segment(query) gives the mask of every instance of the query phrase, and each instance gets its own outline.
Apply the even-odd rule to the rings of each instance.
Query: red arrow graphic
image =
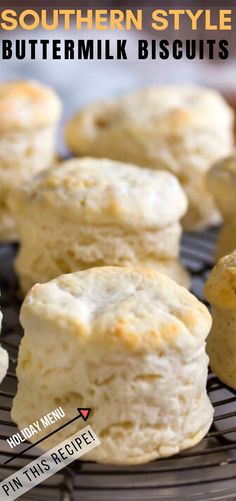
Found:
[[[9,463],[31,449],[36,446],[40,443],[53,435],[67,426],[80,418],[82,418],[86,422],[88,418],[91,411],[91,408],[77,408],[78,414],[77,416],[76,416],[68,422],[64,424],[60,427],[41,439],[34,443],[18,454],[14,456],[9,459],[4,463],[5,465]]]

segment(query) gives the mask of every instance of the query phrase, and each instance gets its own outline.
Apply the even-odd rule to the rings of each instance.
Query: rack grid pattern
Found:
[[[222,384],[213,373],[209,372],[208,381],[208,392],[215,409],[214,423],[205,439],[196,447],[171,458],[133,467],[115,467],[84,462],[76,462],[20,499],[35,501],[39,500],[80,501],[105,501],[184,500],[236,500],[236,392]],[[5,441],[7,437],[17,431],[16,425],[11,421],[10,412],[17,383],[15,372],[18,348],[22,333],[18,321],[20,303],[17,296],[17,282],[13,269],[13,262],[17,247],[13,245],[0,246],[0,288],[2,292],[1,303],[4,316],[2,344],[10,353],[10,366],[7,376],[1,386],[0,394],[0,481],[40,455],[36,448],[3,467],[1,464],[9,458],[12,453]],[[192,276],[192,291],[203,301],[203,285],[211,268],[217,230],[213,229],[206,232],[189,233],[184,236],[182,244],[182,257]]]

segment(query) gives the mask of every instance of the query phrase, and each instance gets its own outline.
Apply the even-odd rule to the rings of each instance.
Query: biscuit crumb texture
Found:
[[[207,189],[205,175],[215,161],[224,157],[230,153],[233,147],[233,129],[234,115],[232,110],[218,92],[206,88],[191,86],[167,86],[146,88],[115,100],[89,105],[74,116],[66,126],[66,139],[69,149],[75,154],[81,156],[106,157],[116,160],[133,163],[145,167],[170,171],[177,176],[188,195],[189,201],[189,209],[183,221],[185,229],[203,228],[220,221],[220,216],[213,201],[213,197]]]
[[[137,464],[172,455],[199,442],[207,432],[212,421],[213,410],[206,392],[208,358],[205,352],[205,339],[211,326],[211,318],[205,306],[186,290],[161,273],[141,268],[101,267],[59,277],[48,283],[35,285],[26,298],[21,311],[21,320],[25,333],[20,348],[17,372],[19,382],[17,394],[13,404],[12,417],[21,429],[59,405],[66,411],[66,421],[75,416],[77,407],[92,407],[93,411],[88,421],[101,440],[101,445],[85,456],[85,460],[114,464]],[[52,447],[76,431],[83,423],[78,421],[41,444],[46,449]]]

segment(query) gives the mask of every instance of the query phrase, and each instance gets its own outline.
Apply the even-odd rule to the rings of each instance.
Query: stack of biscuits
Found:
[[[186,192],[189,200],[189,209],[183,220],[184,228],[188,230],[205,227],[220,222],[220,217],[211,194],[207,189],[205,176],[212,163],[230,153],[233,143],[233,130],[234,114],[222,96],[217,92],[209,89],[198,87],[181,87],[169,86],[149,88],[139,91],[114,101],[92,104],[74,116],[67,125],[66,132],[66,140],[71,151],[77,155],[87,155],[95,157],[105,157],[125,162],[131,162],[143,167],[154,169],[165,169],[176,175]]]
[[[165,171],[153,171],[114,161],[102,159],[83,158],[70,160],[45,171],[27,184],[20,190],[12,206],[18,225],[21,247],[17,260],[17,270],[19,274],[22,289],[25,293],[37,282],[44,282],[62,274],[98,266],[111,265],[138,265],[161,270],[183,285],[188,286],[188,275],[179,261],[180,241],[182,231],[179,220],[185,214],[187,207],[187,199],[177,179],[171,174]]]

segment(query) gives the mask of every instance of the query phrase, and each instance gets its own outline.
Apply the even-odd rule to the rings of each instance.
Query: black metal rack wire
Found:
[[[236,392],[222,384],[215,375],[210,372],[208,379],[208,392],[215,409],[214,422],[208,434],[198,446],[171,458],[133,467],[115,467],[84,462],[76,462],[30,492],[21,498],[26,500],[95,501],[105,501],[184,500],[236,500]],[[16,425],[11,421],[10,412],[17,383],[15,372],[19,342],[22,335],[18,320],[18,314],[20,305],[17,295],[17,282],[13,270],[13,259],[17,248],[12,245],[0,246],[0,288],[2,292],[1,303],[4,316],[2,344],[10,353],[10,366],[7,376],[1,386],[0,397],[0,480],[2,480],[38,456],[36,448],[5,466],[1,466],[13,453],[6,444],[6,438],[17,430]],[[216,230],[210,230],[204,233],[198,232],[184,235],[182,246],[182,257],[192,276],[192,291],[203,301],[203,285],[212,266],[212,258],[216,235]]]

